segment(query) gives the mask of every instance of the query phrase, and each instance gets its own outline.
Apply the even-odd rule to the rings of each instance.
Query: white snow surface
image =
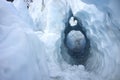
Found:
[[[12,3],[9,3],[5,1],[2,1],[0,0],[0,80],[48,80],[48,72],[46,63],[44,63],[46,58],[42,55],[45,53],[44,45],[35,34],[32,29],[27,25],[30,23],[25,22],[20,19],[21,18],[17,12],[17,11],[13,5]],[[43,58],[40,58],[41,57]]]

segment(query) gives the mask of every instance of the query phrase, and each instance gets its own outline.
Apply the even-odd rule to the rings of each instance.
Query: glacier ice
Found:
[[[75,52],[82,52],[80,51],[84,50],[86,43],[86,41],[84,35],[79,31],[78,31],[73,30],[69,32],[67,36],[66,44],[69,49]]]
[[[71,26],[75,27],[73,26],[77,25],[78,21],[77,23],[77,20],[74,20],[74,17],[71,17],[69,21],[70,26]]]
[[[0,80],[48,80],[47,74],[48,72],[46,63],[44,63],[46,59],[45,58],[43,55],[44,53],[45,52],[43,43],[39,39],[35,34],[32,29],[28,26],[29,23],[23,21],[17,12],[16,8],[14,7],[12,3],[9,3],[5,1],[0,1]],[[43,45],[42,47],[40,46]],[[41,57],[43,58],[40,58]]]
[[[55,53],[51,53],[58,56],[54,57],[54,62],[51,62],[58,65],[58,67],[60,67],[63,69],[61,70],[56,69],[56,74],[57,74],[56,76],[54,71],[50,74],[54,73],[55,76],[54,77],[55,79],[66,80],[72,79],[73,80],[75,77],[75,80],[81,80],[79,79],[88,80],[90,79],[95,80],[102,80],[106,79],[111,80],[115,80],[113,79],[119,80],[119,76],[117,75],[119,72],[119,58],[116,57],[119,55],[119,49],[118,51],[119,45],[119,44],[114,43],[114,48],[112,51],[114,52],[110,52],[110,51],[112,47],[110,47],[112,42],[113,40],[110,38],[113,36],[108,36],[112,34],[114,37],[114,39],[116,34],[116,40],[120,38],[119,37],[117,33],[113,33],[114,31],[112,30],[115,30],[115,32],[119,32],[116,27],[109,27],[111,26],[109,25],[114,26],[114,22],[111,22],[112,18],[107,14],[109,13],[101,10],[93,4],[87,4],[79,0],[70,0],[62,1],[64,0],[58,1],[51,0],[45,5],[49,7],[44,8],[49,11],[46,13],[46,17],[44,17],[46,21],[45,24],[47,25],[45,30],[46,30],[50,33],[57,34],[60,36],[62,40],[58,42],[57,43],[62,44],[63,44],[61,51],[63,56],[63,53],[65,57],[63,58],[67,58],[68,62],[72,62],[71,60],[72,58],[67,54],[66,48],[62,48],[64,47],[63,38],[64,37],[63,30],[65,25],[63,24],[65,23],[64,21],[66,17],[67,19],[66,15],[69,15],[69,10],[71,7],[74,16],[78,18],[81,21],[84,28],[86,32],[87,37],[89,38],[91,43],[90,45],[91,47],[90,52],[90,56],[85,65],[86,66],[84,66],[87,71],[81,70],[83,72],[79,72],[79,69],[78,66],[75,67],[76,71],[74,69],[72,70],[68,68],[69,64],[68,64],[61,58],[60,53],[59,51]],[[113,59],[117,60],[117,62],[113,62],[115,61]],[[72,73],[68,71],[72,71],[73,74],[69,74]],[[70,68],[74,67],[75,66],[70,66]],[[108,27],[110,32],[106,32],[108,31]],[[112,53],[116,53],[114,55],[114,57]],[[119,43],[119,39],[118,42],[116,43]],[[48,44],[48,40],[47,43],[45,44]],[[78,71],[78,73],[75,72]],[[65,6],[64,8],[62,7]],[[57,33],[62,33],[60,34]],[[80,76],[75,76],[78,75]],[[111,75],[113,76],[108,76]],[[59,8],[58,6],[59,4]],[[55,43],[56,45],[56,41]],[[110,41],[111,43],[109,43]],[[53,70],[52,68],[51,70]],[[60,70],[60,74],[59,72]],[[112,12],[111,13],[112,15]],[[63,15],[65,16],[62,16]],[[53,46],[53,43],[52,44]],[[67,71],[69,72],[66,72]]]
[[[120,69],[120,60],[119,55],[120,40],[119,29],[120,31],[119,12],[119,5],[113,6],[120,1],[108,0],[105,1],[101,0],[100,1],[94,0],[88,1],[90,0],[33,0],[33,2],[29,4],[29,9],[27,8],[26,3],[22,0],[14,0],[13,4],[4,0],[0,0],[0,57],[0,80],[120,80],[120,75],[119,77]],[[73,16],[79,20],[69,24],[76,26],[76,22],[77,23],[81,24],[80,28],[84,33],[85,37],[87,37],[86,42],[90,41],[90,45],[89,50],[85,52],[90,54],[86,57],[84,57],[88,59],[82,64],[78,64],[76,65],[71,63],[77,63],[72,56],[70,56],[64,42],[65,37],[66,37],[64,32],[69,22],[69,18]],[[78,59],[82,59],[80,56]],[[70,10],[72,13],[71,15]]]

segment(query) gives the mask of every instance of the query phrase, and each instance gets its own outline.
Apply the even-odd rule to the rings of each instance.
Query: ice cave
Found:
[[[0,0],[0,80],[120,80],[120,22],[120,0]]]

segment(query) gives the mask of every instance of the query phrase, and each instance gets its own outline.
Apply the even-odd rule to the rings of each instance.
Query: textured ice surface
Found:
[[[87,0],[34,0],[30,5],[29,11],[26,7],[22,0],[15,0],[14,4],[6,2],[5,0],[0,0],[0,80],[50,80],[64,80],[120,80],[120,75],[119,77],[120,69],[120,60],[119,56],[120,48],[119,50],[120,45],[119,24],[119,17],[117,13],[119,13],[118,6],[112,7],[117,1],[109,0],[106,1],[100,0],[99,4],[97,0],[91,0],[90,2]],[[86,65],[71,65],[65,62],[61,55],[61,52],[67,53],[65,50],[60,48],[63,43],[65,23],[69,15],[69,11],[70,7],[72,11],[74,16],[78,18],[81,22],[86,32],[86,34],[91,43],[90,54],[91,54],[86,63]],[[65,56],[69,61],[71,56],[67,55]],[[30,19],[31,15],[34,23],[33,24]],[[35,23],[35,27],[30,25],[34,25]],[[32,28],[36,30],[34,32]]]
[[[46,59],[45,58],[43,55],[45,52],[44,46],[43,44],[38,38],[28,25],[30,23],[25,22],[21,20],[19,14],[17,14],[17,10],[15,8],[12,3],[9,3],[5,1],[0,1],[0,80],[48,80],[47,67],[46,63],[44,63]],[[42,48],[41,46],[42,44]],[[40,58],[41,57],[43,58]]]
[[[107,12],[107,8],[105,12],[99,9],[96,5],[92,4],[87,4],[79,0],[70,0],[62,1],[64,0],[58,1],[50,0],[46,6],[47,13],[46,14],[45,13],[46,17],[44,17],[46,25],[45,28],[46,26],[45,33],[47,30],[47,33],[45,37],[49,34],[51,34],[51,33],[59,37],[57,41],[55,37],[56,36],[54,36],[55,39],[50,39],[50,42],[51,44],[48,49],[49,53],[48,59],[53,61],[50,61],[51,65],[55,64],[53,68],[49,67],[49,70],[55,72],[51,72],[52,76],[51,78],[57,80],[80,80],[90,80],[88,79],[95,80],[119,80],[120,78],[118,75],[120,71],[119,70],[119,52],[119,35],[118,36],[119,31],[118,31],[117,27],[115,27],[113,20],[112,22],[113,17],[112,19]],[[78,66],[71,66],[65,62],[64,61],[61,57],[60,55],[60,51],[57,50],[57,48],[50,46],[53,45],[58,44],[60,45],[56,45],[59,49],[62,39],[61,35],[62,37],[63,33],[62,32],[64,28],[64,20],[66,15],[69,15],[69,13],[65,12],[70,6],[72,10],[74,15],[75,16],[81,21],[87,33],[86,33],[91,42],[91,47],[90,52],[91,54],[86,64],[86,66],[82,65],[79,66],[85,67],[85,70]],[[53,37],[48,37],[47,39],[48,41],[45,41],[45,44],[48,44],[49,42],[49,38],[53,38]],[[114,43],[114,47],[112,47],[113,40],[117,40],[118,42],[116,42]],[[56,55],[56,56],[52,57],[51,55],[52,54]],[[50,59],[49,57],[50,56],[53,58]],[[66,56],[66,58],[69,58],[69,56]],[[61,41],[58,41],[58,40],[60,40],[61,38]],[[66,7],[63,6],[67,5],[66,6]],[[112,13],[113,12],[109,13],[112,14]]]
[[[86,43],[86,41],[84,35],[79,31],[78,31],[73,30],[69,32],[67,36],[67,42],[66,40],[67,47],[71,50],[75,52],[79,52],[83,50],[84,50]]]

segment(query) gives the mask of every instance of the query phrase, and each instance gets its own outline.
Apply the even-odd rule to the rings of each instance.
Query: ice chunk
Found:
[[[74,17],[71,17],[69,21],[70,26],[76,26],[77,24],[77,20],[74,20]]]
[[[77,31],[73,30],[69,32],[67,36],[67,40],[66,44],[67,42],[67,47],[71,50],[77,52],[75,51],[79,52],[83,49],[84,49],[86,42],[84,35],[79,31]]]

